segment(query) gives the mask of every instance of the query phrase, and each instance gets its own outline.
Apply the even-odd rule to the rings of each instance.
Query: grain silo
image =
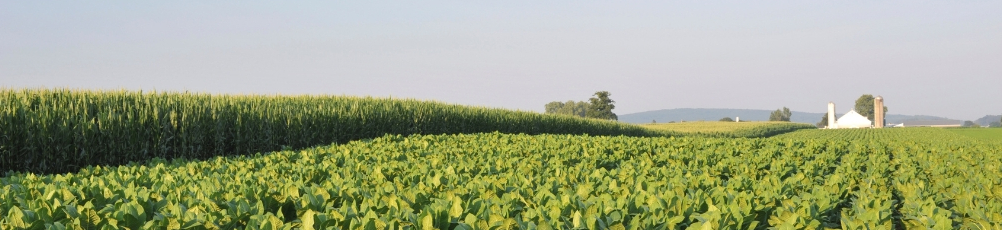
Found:
[[[884,113],[883,98],[880,96],[878,96],[874,98],[874,128],[883,128],[884,126]]]
[[[827,127],[828,129],[832,129],[837,128],[836,124],[835,113],[835,105],[833,102],[829,102],[828,105],[828,112],[827,116],[828,116],[827,120],[828,122]]]

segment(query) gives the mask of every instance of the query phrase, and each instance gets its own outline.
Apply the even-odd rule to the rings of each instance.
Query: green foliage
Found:
[[[3,166],[66,167],[83,159],[101,163],[140,162],[121,166],[85,166],[74,173],[38,175],[19,171],[0,178],[0,229],[739,229],[1002,229],[1002,143],[971,138],[954,131],[994,132],[998,129],[899,128],[895,129],[799,130],[811,124],[695,122],[674,125],[755,125],[754,129],[699,133],[654,129],[593,120],[407,100],[317,96],[217,96],[200,94],[49,90],[0,91],[0,154]],[[297,142],[325,141],[311,136],[329,133],[338,144],[297,150]],[[539,134],[544,132],[618,134],[653,136],[683,133],[697,137],[646,137]],[[769,132],[774,129],[787,132],[770,138],[709,138],[753,136],[741,132]],[[255,149],[286,149],[279,152],[246,154]]]
[[[870,120],[873,121],[875,117],[874,114],[875,113],[874,108],[874,96],[870,94],[864,94],[859,97],[855,102],[854,110],[861,115],[866,117]],[[883,111],[885,116],[888,111],[887,106],[883,106]]]
[[[981,126],[977,124],[972,121],[968,120],[969,121],[964,121],[962,127],[975,128],[980,128]]]
[[[989,124],[989,127],[995,128],[1002,127],[1002,121],[998,122],[993,122]]]
[[[553,101],[553,102],[548,103],[544,106],[545,108],[545,112],[543,113],[550,114],[556,114],[560,109],[564,107],[565,103],[557,101]]]
[[[645,136],[660,136],[666,133],[621,123],[498,109],[455,105],[406,99],[311,95],[288,96],[238,95],[216,95],[182,92],[90,91],[60,89],[0,89],[0,172],[17,171],[43,173],[71,172],[90,165],[121,165],[130,162],[143,162],[152,158],[175,159],[204,159],[215,156],[242,155],[279,150],[285,147],[293,149],[377,137],[387,134],[441,134],[491,132],[536,134],[545,133]]]
[[[786,107],[781,108],[783,109],[778,109],[775,111],[773,111],[770,115],[769,121],[790,121],[791,115],[792,117],[792,112]]]
[[[587,111],[590,104],[586,102],[581,101],[577,102],[572,100],[565,102],[558,102],[556,101],[546,104],[546,114],[559,114],[575,116],[580,117],[585,117]]]
[[[614,101],[608,97],[612,95],[606,91],[599,91],[594,94],[595,97],[590,98],[589,101],[590,103],[585,117],[594,118],[608,120],[618,120],[618,116],[611,111],[615,108]]]
[[[873,95],[869,94],[864,94],[855,101],[855,105],[854,109],[856,112],[872,121],[874,118],[874,99]]]
[[[933,128],[899,128],[894,129],[801,130],[773,137],[777,139],[800,140],[835,140],[851,142],[855,151],[866,152],[868,166],[860,167],[863,178],[867,178],[854,194],[850,209],[843,209],[843,228],[871,228],[876,227],[890,229],[889,225],[898,220],[907,229],[997,229],[1002,227],[1002,199],[999,199],[1002,189],[998,174],[1002,159],[1000,142],[983,141],[954,133],[947,129]],[[843,165],[846,158],[842,156]]]
[[[755,139],[593,137],[564,135],[512,135],[495,133],[467,135],[391,136],[339,145],[245,157],[222,157],[204,161],[154,161],[146,164],[117,167],[89,167],[75,174],[49,175],[18,174],[0,180],[0,210],[12,214],[0,223],[6,226],[62,225],[71,228],[141,228],[145,229],[210,228],[272,228],[357,229],[372,226],[376,229],[405,227],[490,229],[497,228],[613,229],[636,228],[758,228],[774,226],[838,226],[830,220],[844,194],[852,191],[854,164],[834,165],[840,155],[823,152],[824,143]]]
[[[735,121],[731,118],[729,117],[726,117],[722,118],[718,121],[725,122],[733,122]]]
[[[77,173],[48,175],[16,174],[0,179],[0,229],[68,228],[95,229],[273,229],[284,228],[321,229],[451,229],[659,229],[996,229],[1002,227],[1002,204],[999,179],[997,173],[1002,162],[1002,144],[977,141],[940,129],[899,129],[802,130],[770,138],[738,139],[716,138],[659,138],[570,135],[535,135],[491,133],[442,135],[392,135],[344,144],[247,156],[218,157],[204,161],[162,160],[117,167],[86,167]]]
[[[545,110],[547,114],[559,114],[608,120],[618,120],[618,116],[611,111],[615,108],[614,101],[609,98],[611,94],[606,91],[599,91],[594,94],[595,97],[589,99],[589,102],[580,101],[576,102],[572,100],[565,102],[554,101],[545,105]]]

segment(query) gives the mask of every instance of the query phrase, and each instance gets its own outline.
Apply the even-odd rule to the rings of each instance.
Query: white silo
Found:
[[[828,124],[827,128],[829,129],[833,129],[837,128],[837,125],[835,117],[835,105],[833,102],[829,102],[828,105],[828,115],[827,113],[828,119],[827,117]]]

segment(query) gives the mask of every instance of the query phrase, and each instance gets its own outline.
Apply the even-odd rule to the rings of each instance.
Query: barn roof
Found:
[[[843,115],[836,120],[837,127],[842,128],[857,128],[870,127],[872,124],[870,120],[851,109],[849,112]]]

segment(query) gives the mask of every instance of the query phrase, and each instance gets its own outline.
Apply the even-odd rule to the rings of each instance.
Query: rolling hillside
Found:
[[[991,123],[994,122],[998,122],[1002,119],[1002,115],[987,115],[974,121],[976,123],[983,126],[987,126]]]

